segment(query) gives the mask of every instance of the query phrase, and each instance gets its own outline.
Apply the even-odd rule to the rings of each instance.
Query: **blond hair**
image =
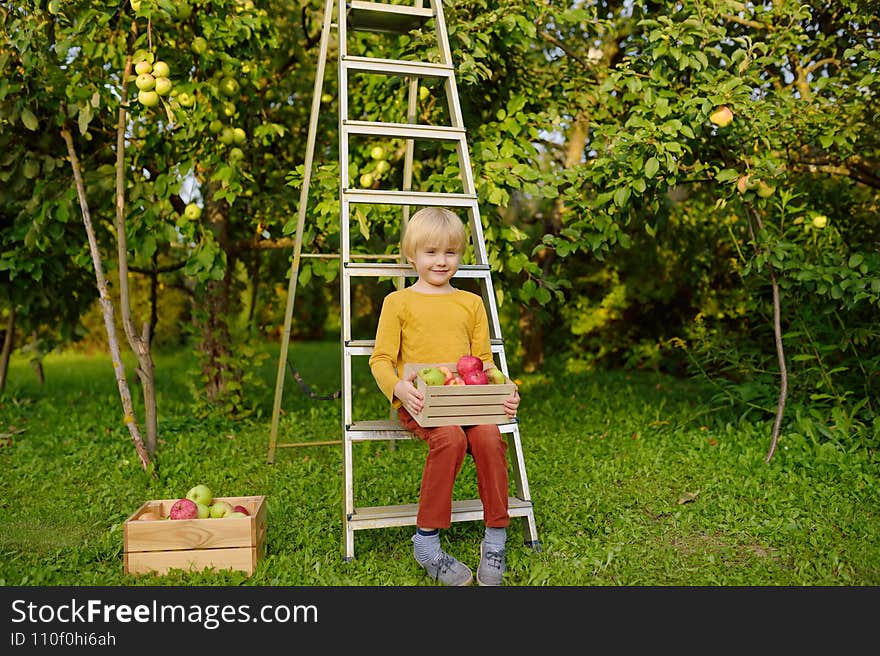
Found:
[[[435,207],[427,207],[418,211],[412,216],[407,224],[402,244],[402,251],[405,258],[410,261],[414,260],[417,251],[427,243],[442,248],[451,248],[460,254],[464,251],[466,239],[466,232],[462,221],[457,215],[448,209]]]

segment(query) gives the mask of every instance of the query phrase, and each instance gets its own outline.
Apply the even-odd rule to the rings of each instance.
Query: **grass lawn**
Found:
[[[41,387],[27,361],[13,359],[0,407],[0,582],[5,586],[127,585],[408,586],[431,584],[412,558],[411,527],[358,530],[353,561],[343,560],[341,445],[279,448],[273,465],[266,464],[277,361],[274,354],[258,365],[259,413],[240,422],[193,416],[188,385],[197,384],[190,355],[182,352],[156,356],[160,422],[159,470],[155,480],[142,471],[127,432],[109,357],[55,354],[45,360],[46,383]],[[880,584],[880,483],[876,455],[854,445],[815,441],[784,431],[774,460],[765,465],[772,424],[747,422],[708,409],[708,391],[696,383],[645,372],[565,374],[551,365],[539,374],[510,373],[522,382],[521,435],[542,550],[523,547],[518,518],[509,529],[507,586],[874,586]],[[183,572],[135,577],[123,575],[123,522],[144,500],[179,497],[202,481],[218,496],[267,495],[268,551],[252,578],[236,572]],[[416,502],[425,450],[418,440],[355,444],[356,505]],[[280,442],[339,439],[340,401],[310,400],[288,374],[285,385]],[[293,344],[290,357],[318,395],[339,389],[338,343]],[[476,568],[482,523],[462,522],[442,534],[443,548]],[[355,418],[382,418],[388,411],[364,365],[354,375]],[[477,498],[474,468],[468,458],[456,484],[456,498]],[[129,361],[129,379],[136,402],[140,393]]]

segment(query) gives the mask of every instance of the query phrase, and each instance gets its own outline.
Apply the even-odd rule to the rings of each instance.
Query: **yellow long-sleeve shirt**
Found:
[[[378,323],[374,349],[369,361],[371,371],[382,393],[397,407],[400,403],[393,395],[394,386],[402,378],[405,363],[434,363],[455,362],[463,355],[474,354],[485,362],[492,362],[488,320],[482,298],[474,293],[456,289],[453,293],[427,294],[406,288],[390,293],[384,300]]]

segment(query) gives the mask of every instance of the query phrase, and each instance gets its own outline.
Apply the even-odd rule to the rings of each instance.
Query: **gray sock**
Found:
[[[486,526],[485,531],[484,542],[491,550],[496,551],[505,547],[506,539],[506,528],[502,527],[499,528]]]
[[[424,531],[418,528],[416,533],[412,538],[414,546],[414,554],[415,558],[420,564],[425,565],[434,561],[438,557],[441,550],[440,545],[439,530],[435,529],[432,531]]]

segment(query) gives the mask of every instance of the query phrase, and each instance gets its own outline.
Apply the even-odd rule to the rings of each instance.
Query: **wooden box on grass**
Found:
[[[413,417],[421,427],[433,427],[451,425],[505,424],[514,421],[504,411],[504,401],[514,393],[516,386],[508,377],[504,384],[468,385],[429,385],[417,375],[415,382],[419,390],[423,392],[425,400],[422,412]],[[444,366],[455,373],[456,363],[427,364],[407,363],[404,367],[404,376],[428,366]]]
[[[179,569],[200,571],[206,568],[242,570],[248,575],[253,574],[260,559],[265,555],[266,537],[266,517],[265,496],[243,496],[239,497],[218,497],[214,500],[225,500],[233,506],[242,505],[251,513],[248,517],[193,519],[185,520],[139,520],[140,515],[148,511],[153,511],[166,518],[177,499],[148,500],[124,522],[124,570],[125,574],[166,573],[171,569]]]

